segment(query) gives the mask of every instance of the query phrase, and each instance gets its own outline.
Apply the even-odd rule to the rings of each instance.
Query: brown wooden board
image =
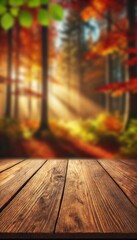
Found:
[[[20,163],[21,162],[25,160],[19,159],[0,159],[0,173],[5,170],[15,165]]]
[[[38,160],[26,160],[16,165],[1,173],[0,174],[0,209],[8,203],[9,201],[17,192],[27,181],[42,165],[46,160],[42,160],[36,159]]]
[[[42,167],[17,195],[2,212],[0,218],[0,232],[5,233],[3,232],[12,233],[23,233],[21,232],[28,233],[34,233],[32,232],[40,233],[53,232],[55,227],[56,221],[58,214],[61,199],[63,191],[66,172],[67,166],[67,160],[48,160]]]
[[[128,197],[133,204],[137,207],[137,168],[136,161],[135,164],[132,160],[129,164],[127,163],[125,163],[119,160],[110,160],[112,161],[106,160],[99,160],[99,162],[103,167],[112,177],[124,192]]]
[[[133,168],[137,169],[137,160],[133,159],[120,159],[120,162],[124,162],[126,164],[130,166],[133,166]]]
[[[69,161],[67,177],[66,185],[61,209],[58,220],[56,229],[56,233],[72,233],[81,233],[94,232],[101,233],[137,233],[137,212],[134,206],[106,172],[99,164],[97,161],[91,160],[73,160]]]

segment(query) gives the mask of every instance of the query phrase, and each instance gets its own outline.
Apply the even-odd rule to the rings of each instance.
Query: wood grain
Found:
[[[19,159],[0,159],[0,173],[5,170],[15,165],[20,163],[21,162],[25,160]]]
[[[137,160],[133,159],[120,159],[120,162],[123,162],[129,166],[134,167],[136,170],[137,168]]]
[[[68,233],[75,232],[79,233],[96,232],[112,233],[116,232],[125,233],[133,233],[137,232],[137,213],[136,209],[130,201],[126,197],[121,190],[110,177],[97,161],[93,160],[82,160],[80,161],[74,160],[69,161],[66,185],[61,209],[56,229],[56,233]]]
[[[124,162],[118,160],[116,161],[110,160],[112,161],[103,160],[99,160],[99,162],[104,168],[112,177],[117,183],[124,192],[128,197],[133,204],[137,207],[137,162],[130,160],[124,163]]]
[[[67,165],[67,160],[50,160],[43,165],[43,166],[37,173],[18,194],[9,204],[2,212],[0,218],[0,232],[13,232],[17,233],[22,232],[53,232],[55,225],[58,213],[58,211],[62,195],[64,184]]]
[[[38,160],[26,160],[1,173],[0,176],[0,209],[11,199],[22,186],[42,165],[46,160],[40,160],[36,159]]]
[[[57,224],[56,233],[61,232],[84,232],[99,232],[100,228],[97,223],[95,223],[94,217],[91,210],[90,203],[89,194],[86,188],[86,184],[81,166],[81,165],[80,161],[76,160],[69,160],[68,168],[66,185],[60,214],[59,219]]]

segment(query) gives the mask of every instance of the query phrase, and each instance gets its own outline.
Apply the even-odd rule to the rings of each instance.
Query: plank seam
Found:
[[[136,209],[137,209],[136,205],[135,205],[125,192],[120,186],[117,182],[111,175],[104,167],[99,161],[98,159],[97,162],[104,170],[109,176],[113,181],[119,188],[121,190],[125,196]]]
[[[85,172],[83,167],[81,165],[81,171],[82,169],[83,176],[85,183],[85,185],[89,193],[89,195],[88,199],[90,208],[94,221],[96,228],[97,229],[99,230],[97,231],[102,231],[103,233],[103,229],[98,217],[98,215],[96,211],[93,211],[93,206],[95,209],[93,201],[92,196],[90,193],[90,188],[88,183],[85,177],[85,173],[84,175]],[[97,188],[97,186],[95,180],[94,182]],[[82,162],[84,160],[80,160],[82,164]]]
[[[17,165],[26,160],[28,159],[26,158],[20,161],[21,162],[16,163],[13,165],[1,171],[0,172],[1,173],[7,170],[8,170],[13,167]]]
[[[60,202],[58,211],[57,216],[55,223],[54,230],[53,229],[53,234],[56,234],[56,229],[59,217],[60,213],[63,200],[65,190],[67,178],[68,168],[69,160],[68,158],[67,162],[65,175],[64,184],[63,188]]]
[[[0,208],[0,214],[8,205],[17,195],[25,186],[31,179],[32,178],[33,178],[36,173],[41,169],[48,160],[45,160],[45,161],[31,176],[26,180],[27,181],[23,183],[23,184],[11,198]]]

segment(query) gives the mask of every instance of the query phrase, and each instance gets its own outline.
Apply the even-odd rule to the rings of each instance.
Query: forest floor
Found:
[[[53,136],[47,136],[47,137],[43,139],[33,138],[27,140],[25,139],[9,142],[11,143],[7,145],[9,146],[5,146],[5,151],[0,156],[0,157],[7,158],[29,158],[65,158],[69,157],[74,158],[96,158],[113,159],[115,154],[114,155],[114,151],[106,150],[99,146],[90,145],[79,140],[74,138],[70,138],[62,139],[55,137],[57,136],[51,135]]]
[[[95,120],[80,121],[70,122],[70,125],[59,124],[55,122],[51,122],[49,126],[49,130],[42,131],[37,135],[37,130],[39,126],[37,121],[25,121],[21,123],[11,119],[1,120],[0,125],[0,158],[58,158],[88,158],[109,159],[130,158],[135,158],[137,155],[136,145],[137,141],[137,122],[134,120],[130,127],[124,132],[121,131],[121,122],[120,124],[116,118],[107,116],[99,119],[99,121]]]

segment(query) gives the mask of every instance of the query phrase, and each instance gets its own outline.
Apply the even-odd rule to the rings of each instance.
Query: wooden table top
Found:
[[[11,237],[25,238],[23,237],[44,238],[48,239],[53,238],[99,238],[103,239],[112,238],[137,238],[137,160],[118,160],[70,159],[55,159],[51,160],[37,159],[19,159],[13,160],[10,159],[0,160],[0,238]]]

